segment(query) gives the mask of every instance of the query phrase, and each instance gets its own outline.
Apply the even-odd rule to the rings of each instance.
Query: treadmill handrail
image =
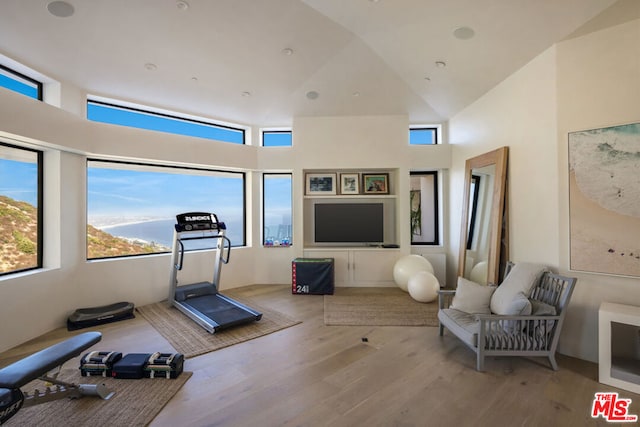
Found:
[[[177,242],[180,246],[179,255],[179,259],[178,264],[175,265],[175,269],[179,271],[182,270],[183,266],[184,252],[184,245],[181,240],[177,240]]]
[[[179,254],[179,260],[175,267],[178,271],[182,270],[183,264],[184,254],[185,250],[182,241],[189,240],[214,239],[222,240],[222,245],[220,253],[220,259],[225,265],[229,262],[231,250],[231,242],[229,238],[224,235],[219,234],[212,236],[196,236],[180,238],[177,239],[177,243],[180,245]]]

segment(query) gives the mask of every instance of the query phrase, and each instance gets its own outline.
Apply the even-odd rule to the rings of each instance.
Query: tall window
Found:
[[[262,145],[265,147],[275,147],[292,146],[292,132],[289,130],[275,130],[271,131],[262,131]]]
[[[436,171],[428,172],[410,172],[410,186],[411,242],[415,245],[439,245],[438,207],[438,186],[437,179],[438,175]]]
[[[191,212],[204,212],[215,213],[220,221],[227,225],[226,235],[231,241],[232,246],[245,246],[245,173],[207,170],[94,160],[88,160],[87,175],[87,258],[92,259],[167,252],[171,249],[176,214]],[[217,242],[207,239],[191,241],[184,249],[201,249],[213,247]]]
[[[289,173],[265,173],[263,176],[263,246],[289,246],[292,242],[292,175]]]
[[[0,143],[0,274],[4,274],[43,267],[42,266],[42,152]]]
[[[416,126],[410,128],[409,133],[409,145],[435,145],[439,143],[440,139],[439,130],[439,126]]]
[[[0,86],[24,95],[38,100],[42,100],[42,83],[4,66],[0,65]]]
[[[238,144],[245,144],[245,133],[244,129],[225,126],[167,114],[163,114],[96,101],[87,100],[87,119],[94,121],[124,126],[184,135]]]

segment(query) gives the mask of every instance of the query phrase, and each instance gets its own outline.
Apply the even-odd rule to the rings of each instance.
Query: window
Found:
[[[245,144],[245,129],[231,127],[180,117],[176,115],[163,114],[139,109],[115,105],[92,100],[87,100],[87,119],[94,121],[124,126],[184,135],[238,144]]]
[[[43,100],[42,93],[43,84],[31,78],[24,75],[4,66],[0,65],[0,86],[13,91],[38,100]]]
[[[265,173],[263,176],[263,246],[289,246],[292,242],[292,175],[289,173]]]
[[[432,171],[430,172],[410,172],[410,188],[411,242],[415,245],[439,245],[438,206],[438,193],[437,172]]]
[[[0,249],[2,253],[0,257],[0,274],[5,274],[42,267],[42,164],[43,152],[0,143]]]
[[[176,214],[191,212],[206,212],[215,213],[220,221],[227,226],[226,235],[231,241],[232,246],[245,246],[245,173],[229,172],[96,160],[89,159],[87,166],[87,259],[93,259],[167,252],[171,249]],[[184,249],[203,249],[213,247],[215,241],[207,239],[191,241]]]
[[[265,147],[273,147],[292,146],[292,131],[287,131],[282,130],[280,131],[262,131],[262,145]]]
[[[439,126],[423,126],[417,127],[418,126],[410,128],[409,133],[409,145],[435,145],[439,143]]]

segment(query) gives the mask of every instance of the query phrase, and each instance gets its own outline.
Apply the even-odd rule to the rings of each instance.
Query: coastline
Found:
[[[151,222],[163,221],[170,220],[176,220],[173,218],[150,218],[146,219],[139,219],[120,222],[112,224],[104,225],[96,225],[89,223],[89,224],[98,229],[103,231],[107,231],[110,229],[118,227],[125,226],[140,224]]]
[[[629,276],[640,276],[640,218],[620,214],[606,209],[586,197],[580,190],[576,181],[574,172],[570,170],[569,196],[570,228],[570,269],[575,270]]]

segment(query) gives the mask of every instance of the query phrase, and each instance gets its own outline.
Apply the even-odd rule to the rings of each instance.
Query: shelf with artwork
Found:
[[[398,235],[397,226],[396,181],[397,169],[337,169],[333,170],[305,170],[304,175],[303,228],[304,230],[304,248],[349,247],[381,247],[394,246]]]

